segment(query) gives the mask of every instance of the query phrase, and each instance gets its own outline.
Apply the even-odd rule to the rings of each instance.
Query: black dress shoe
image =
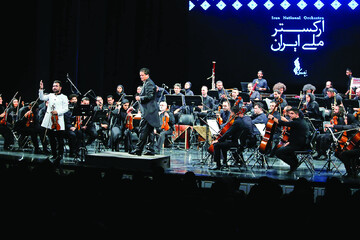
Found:
[[[141,154],[141,151],[135,150],[131,150],[133,151],[129,152],[129,154],[141,156],[142,152]]]
[[[155,154],[156,153],[151,151],[147,151],[143,154],[149,156],[154,156]]]

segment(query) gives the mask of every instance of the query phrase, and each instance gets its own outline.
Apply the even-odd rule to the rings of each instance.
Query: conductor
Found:
[[[158,128],[161,126],[158,112],[158,108],[156,100],[156,86],[154,82],[149,78],[150,70],[147,68],[140,68],[140,78],[143,83],[143,86],[140,95],[136,96],[135,100],[140,104],[141,118],[139,125],[139,138],[135,148],[130,154],[141,156],[144,146],[148,143],[147,150],[143,155],[155,155],[154,143],[151,139],[150,135],[154,133],[154,128]]]

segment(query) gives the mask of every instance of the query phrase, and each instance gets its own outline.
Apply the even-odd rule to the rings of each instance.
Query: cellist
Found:
[[[164,141],[165,143],[166,136],[172,135],[174,130],[175,130],[174,126],[175,122],[175,118],[172,112],[168,111],[167,103],[165,101],[161,101],[159,105],[159,115],[161,126],[160,128],[155,128],[154,131],[156,141],[154,145],[155,149],[155,152],[158,154],[163,147]]]
[[[233,123],[229,128],[220,138],[216,140],[212,143],[214,147],[214,161],[216,162],[216,166],[209,168],[209,170],[220,170],[222,166],[220,161],[221,157],[221,152],[223,156],[223,164],[226,168],[227,164],[227,151],[232,147],[238,147],[239,151],[242,151],[249,140],[254,139],[254,135],[250,116],[244,115],[246,111],[246,107],[239,107],[239,105],[234,105],[231,109],[231,116],[235,115],[235,119]]]

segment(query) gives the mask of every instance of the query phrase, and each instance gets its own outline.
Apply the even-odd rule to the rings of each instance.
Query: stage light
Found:
[[[189,11],[191,11],[195,6],[190,0],[189,3]]]
[[[207,10],[211,5],[206,1],[204,1],[200,6],[205,10]]]
[[[341,3],[336,0],[335,1],[331,3],[331,5],[336,11],[341,5]]]
[[[275,5],[269,0],[263,5],[269,10]]]
[[[302,10],[307,6],[307,3],[304,1],[302,0],[296,5]]]
[[[354,0],[352,0],[348,5],[352,10],[356,10],[355,9],[359,4]]]
[[[282,6],[284,10],[287,10],[290,6],[291,4],[286,0],[284,0],[280,5]]]
[[[314,5],[319,11],[324,5],[324,3],[319,0],[315,2]]]
[[[237,0],[231,5],[235,8],[234,9],[238,10],[241,6],[242,8],[242,4]]]
[[[223,10],[226,6],[226,4],[222,1],[220,1],[216,6],[221,10]]]
[[[248,4],[248,7],[252,10],[253,10],[257,7],[257,3],[256,2],[252,0],[252,2],[251,0]]]

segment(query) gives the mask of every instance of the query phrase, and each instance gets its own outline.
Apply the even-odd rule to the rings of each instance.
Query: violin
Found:
[[[165,129],[163,130],[168,131],[170,129],[169,122],[169,117],[167,117],[164,113],[163,119],[162,117],[162,122],[161,129]]]
[[[76,118],[75,129],[80,130],[82,121],[81,118],[81,116],[76,116]]]
[[[268,148],[271,147],[271,144],[273,136],[274,133],[277,125],[273,119],[268,119],[266,126],[265,134],[264,135],[261,141],[259,148],[260,153],[261,153],[265,154]],[[274,114],[276,108],[283,102],[283,100],[280,96],[280,98],[276,100],[276,104],[274,108],[271,112],[270,114],[273,115],[273,112]]]
[[[55,114],[51,113],[51,117],[52,123],[51,129],[53,129],[57,131],[61,130],[60,129],[60,126],[58,122],[58,114]],[[53,112],[55,110],[55,106],[53,104],[52,109]]]
[[[28,127],[33,123],[34,119],[34,115],[32,111],[28,114],[27,118],[26,127]]]
[[[234,121],[236,116],[241,113],[243,113],[243,110],[240,110],[239,113],[232,115],[227,122],[222,128],[219,133],[216,139],[214,140],[217,140],[226,133],[226,132],[232,125]],[[213,143],[209,146],[208,151],[209,153],[213,154],[214,152],[214,147]],[[240,102],[242,99],[242,97],[240,95],[237,99],[237,100],[234,105],[235,106],[237,106]]]
[[[130,129],[128,130],[133,130],[134,126],[133,128],[133,116],[130,114],[129,113],[126,117],[125,124],[125,128]]]
[[[3,117],[0,121],[0,125],[5,125],[8,123],[6,121],[8,113],[7,115],[7,111],[4,111],[4,116]]]

